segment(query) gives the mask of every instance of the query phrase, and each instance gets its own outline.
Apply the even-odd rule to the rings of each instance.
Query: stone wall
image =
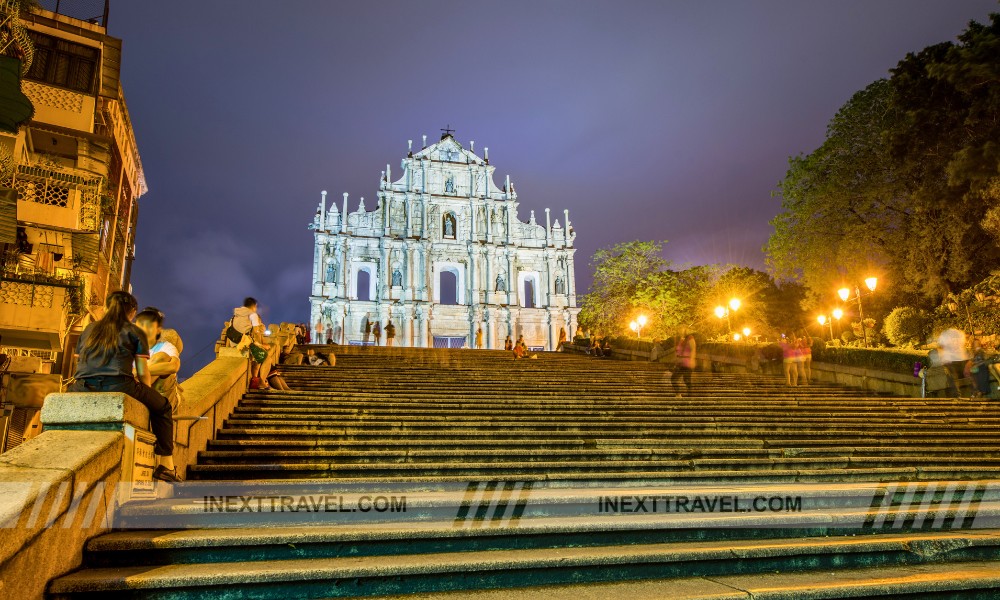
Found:
[[[42,598],[49,580],[80,565],[84,545],[88,539],[109,529],[116,504],[126,443],[125,436],[121,431],[84,431],[62,430],[47,432],[0,456],[0,597],[30,600]]]
[[[813,362],[811,367],[813,380],[820,382],[832,383],[869,390],[878,393],[887,393],[903,397],[922,397],[921,379],[908,374],[901,374],[888,371],[855,367],[819,362]],[[726,356],[699,353],[697,362],[699,369],[706,371],[719,370],[744,373],[749,371],[746,361]],[[929,396],[941,394],[946,388],[946,376],[941,368],[930,368],[928,374],[925,394]],[[613,349],[612,358],[619,360],[649,361],[650,352],[627,349]],[[782,364],[777,361],[765,361],[758,364],[759,372],[775,375],[783,375]],[[661,353],[657,362],[669,363],[673,361],[672,353]],[[583,354],[584,350],[580,346],[566,345],[569,351]]]

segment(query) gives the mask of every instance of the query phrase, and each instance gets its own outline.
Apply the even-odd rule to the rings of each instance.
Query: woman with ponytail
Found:
[[[137,311],[137,300],[128,292],[116,291],[107,296],[105,314],[101,319],[87,326],[79,339],[76,351],[78,362],[73,382],[67,390],[77,392],[123,392],[145,405],[149,411],[151,428],[156,438],[154,450],[158,464],[153,474],[154,479],[172,482],[179,481],[173,461],[173,423],[171,406],[168,400],[150,387],[151,377],[146,362],[149,357],[149,344],[144,332],[131,322]]]

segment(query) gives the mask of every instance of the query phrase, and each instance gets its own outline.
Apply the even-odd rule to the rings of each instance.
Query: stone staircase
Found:
[[[542,352],[537,359],[513,361],[508,352],[338,347],[336,367],[286,367],[287,379],[296,392],[248,392],[171,499],[129,503],[118,514],[117,531],[89,541],[82,569],[52,582],[51,598],[480,598],[597,598],[620,593],[632,598],[999,598],[1000,582],[1000,403],[880,397],[833,386],[786,387],[774,377],[697,373],[692,394],[676,398],[662,366]]]

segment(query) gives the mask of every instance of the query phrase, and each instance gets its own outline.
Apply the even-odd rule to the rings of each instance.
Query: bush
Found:
[[[913,363],[918,361],[928,364],[927,351],[896,349],[867,349],[855,347],[845,347],[829,346],[814,338],[812,348],[814,361],[861,368],[877,369],[898,373],[912,374]],[[747,360],[758,351],[765,360],[778,361],[782,360],[782,349],[778,343],[756,344],[718,343],[712,342],[699,347],[704,353],[740,360]]]
[[[928,352],[924,351],[900,349],[843,347],[831,347],[827,346],[818,356],[815,352],[812,359],[816,361],[854,367],[875,369],[904,374],[912,374],[914,362],[928,363]]]
[[[906,306],[902,306],[894,308],[885,319],[884,332],[890,343],[896,346],[909,347],[922,343],[930,332],[931,318],[927,312],[917,308]]]

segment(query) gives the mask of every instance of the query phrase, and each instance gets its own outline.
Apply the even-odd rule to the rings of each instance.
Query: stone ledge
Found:
[[[45,430],[58,429],[119,430],[127,424],[139,429],[149,429],[148,409],[138,401],[121,392],[68,392],[47,395],[41,411],[41,419]]]
[[[109,431],[46,431],[0,457],[0,581],[17,582],[18,598],[42,598],[47,581],[80,565],[82,546],[86,540],[109,529],[125,444],[124,433]]]

